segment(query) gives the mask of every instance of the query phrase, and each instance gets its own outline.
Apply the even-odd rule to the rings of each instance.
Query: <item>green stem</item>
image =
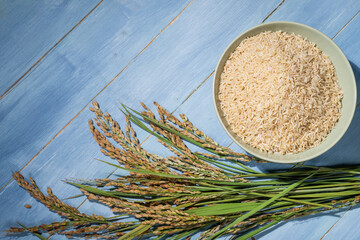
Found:
[[[208,239],[214,239],[219,236],[228,229],[241,222],[254,214],[272,203],[278,199],[282,197],[292,190],[317,173],[318,170],[317,170],[307,177],[291,185],[280,193],[268,200],[263,203],[257,207],[240,217],[219,231],[217,232],[211,237]]]

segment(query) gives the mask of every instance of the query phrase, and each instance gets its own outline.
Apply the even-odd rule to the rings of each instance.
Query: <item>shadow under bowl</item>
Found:
[[[312,159],[324,153],[337,143],[345,133],[349,126],[354,115],[356,104],[356,84],[354,74],[350,64],[346,57],[339,47],[329,38],[324,34],[317,30],[309,26],[293,22],[271,22],[256,26],[243,33],[234,40],[227,48],[222,55],[219,61],[215,71],[213,86],[213,99],[216,112],[221,123],[228,135],[242,148],[249,153],[264,160],[280,163],[296,163]],[[235,50],[244,39],[254,36],[264,31],[281,31],[289,33],[294,33],[316,44],[323,52],[329,56],[335,68],[339,83],[343,91],[344,95],[342,101],[341,116],[335,127],[323,141],[317,146],[295,154],[287,154],[283,155],[278,153],[269,153],[256,148],[246,143],[236,134],[232,131],[231,127],[228,123],[220,106],[219,93],[220,76],[223,71],[224,66],[231,53]]]

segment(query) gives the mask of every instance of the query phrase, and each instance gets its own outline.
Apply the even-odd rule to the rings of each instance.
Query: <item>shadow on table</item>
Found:
[[[347,164],[360,164],[360,110],[357,105],[353,119],[348,129],[345,134],[337,144],[327,152],[316,158],[307,162],[307,164],[312,165],[326,166],[330,165]],[[354,63],[350,62],[354,72],[357,86],[359,86],[360,86],[360,69]],[[357,104],[359,97],[360,89],[357,87]]]
[[[307,161],[305,165],[320,166],[349,165],[354,164],[360,164],[360,106],[357,106],[353,119],[348,129],[345,134],[335,146],[333,146],[330,150],[318,157],[312,160]],[[268,163],[263,164],[255,164],[259,169],[263,171],[279,169],[286,169],[292,166],[282,164]],[[360,68],[356,65],[354,63],[350,62],[352,68],[356,79],[357,89],[357,103],[359,102],[360,96]]]
[[[356,80],[357,90],[357,103],[359,103],[360,99],[360,68],[352,62],[350,61],[351,66],[353,70]]]
[[[343,165],[360,164],[360,106],[357,106],[353,119],[346,133],[336,145],[327,152],[312,160],[306,162],[306,165],[319,166],[328,166]],[[312,219],[315,217],[333,217],[337,219],[342,216],[348,207],[330,211],[329,211],[295,219],[279,223],[272,227],[256,235],[256,239],[261,238],[278,228],[286,224],[290,224],[295,226],[303,224],[308,221],[310,221],[314,224],[320,224]],[[292,167],[291,165],[283,164],[267,163],[259,164],[252,161],[249,165],[253,167],[256,167],[265,172],[267,171],[285,169]],[[352,62],[350,62],[352,68],[356,79],[357,89],[357,103],[359,103],[360,95],[360,68]],[[352,209],[359,209],[355,205]],[[335,223],[336,220],[332,221]]]
[[[259,239],[263,237],[273,231],[277,228],[282,226],[286,224],[290,224],[295,226],[304,223],[308,221],[314,221],[312,220],[315,216],[317,218],[326,216],[331,217],[338,219],[342,216],[349,207],[345,207],[343,208],[329,211],[312,215],[297,218],[286,221],[281,222],[270,228],[256,235],[255,236],[256,239]],[[357,209],[360,207],[353,206],[351,210]],[[315,226],[319,224],[322,224],[317,222]],[[335,223],[336,221],[337,220],[332,221]],[[304,230],[304,228],[301,229]],[[322,233],[325,234],[325,233],[326,232]]]

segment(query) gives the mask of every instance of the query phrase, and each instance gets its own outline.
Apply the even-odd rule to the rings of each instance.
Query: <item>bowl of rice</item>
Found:
[[[216,112],[222,125],[230,137],[242,148],[249,153],[259,158],[273,162],[282,163],[294,163],[308,160],[316,157],[327,151],[339,141],[349,127],[355,111],[356,103],[356,84],[354,75],[350,64],[343,52],[332,40],[318,30],[302,24],[291,22],[271,22],[256,26],[237,37],[226,49],[220,59],[216,68],[213,87],[213,96]]]

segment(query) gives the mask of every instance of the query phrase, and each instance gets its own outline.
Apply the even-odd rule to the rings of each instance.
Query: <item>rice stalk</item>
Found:
[[[155,102],[159,118],[144,105],[144,112],[139,112],[122,105],[121,109],[124,114],[126,124],[124,131],[109,113],[104,113],[95,101],[90,110],[94,112],[95,118],[89,121],[90,130],[104,155],[114,160],[114,163],[98,159],[104,163],[127,171],[128,175],[122,176],[115,179],[67,180],[66,182],[78,188],[89,200],[108,206],[115,215],[110,217],[81,213],[75,208],[58,199],[49,188],[46,194],[42,193],[33,179],[26,180],[19,172],[12,174],[17,183],[33,197],[63,218],[63,222],[57,222],[30,227],[13,227],[6,231],[10,234],[29,232],[39,236],[43,233],[64,235],[70,238],[137,239],[144,237],[158,239],[187,239],[198,232],[202,232],[199,239],[214,239],[220,236],[231,235],[235,239],[246,239],[282,221],[355,205],[360,201],[360,185],[359,166],[335,167],[336,168],[304,166],[266,173],[256,171],[247,166],[247,162],[260,160],[241,153],[237,153],[228,148],[221,146],[194,126],[184,114],[178,119]],[[141,146],[132,123],[155,136],[165,147],[173,152],[175,156],[159,156],[149,152]],[[192,151],[189,145],[194,145],[204,151]],[[123,221],[130,218],[134,220]]]

